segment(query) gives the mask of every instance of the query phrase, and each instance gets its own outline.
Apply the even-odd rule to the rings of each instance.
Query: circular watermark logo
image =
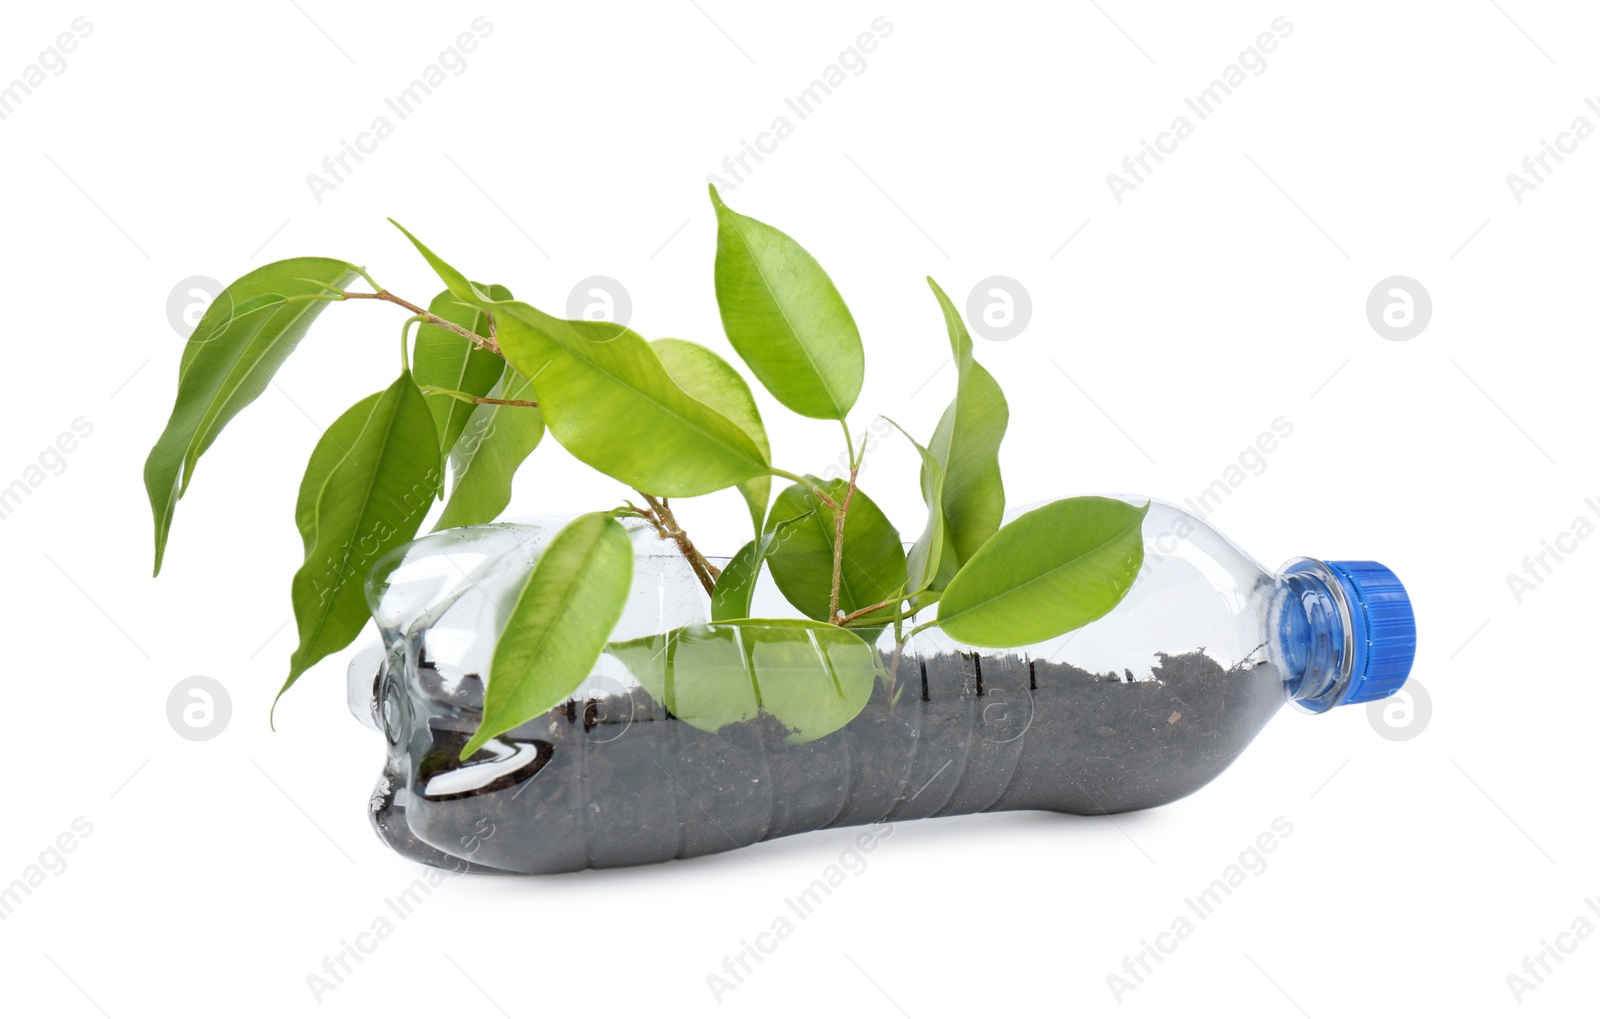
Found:
[[[1009,743],[1021,737],[1027,730],[1031,723],[1033,711],[1031,692],[1026,684],[1020,682],[1010,690],[999,687],[985,687],[981,715],[983,738],[984,743]]]
[[[1366,304],[1367,317],[1372,327],[1380,336],[1393,341],[1405,341],[1415,338],[1425,329],[1431,320],[1432,308],[1431,296],[1421,283],[1409,277],[1396,275],[1380,280],[1369,293]]]
[[[1377,734],[1388,740],[1401,742],[1410,740],[1420,735],[1427,727],[1431,718],[1431,699],[1422,684],[1411,678],[1397,693],[1384,700],[1370,702],[1367,707],[1369,723]]]
[[[626,288],[618,281],[608,276],[591,276],[580,281],[572,288],[567,301],[567,318],[575,320],[612,322],[626,327],[631,319],[631,298]]]
[[[214,678],[203,676],[192,676],[177,683],[170,692],[166,703],[167,717],[172,728],[179,735],[189,740],[199,742],[213,739],[225,730],[231,718],[231,699],[224,686]]]
[[[204,276],[192,276],[177,283],[169,294],[166,307],[169,322],[176,333],[187,340],[197,326],[208,307],[224,288],[218,281]]]
[[[602,674],[593,674],[571,695],[580,713],[585,739],[592,743],[607,743],[618,739],[630,728],[635,716],[636,709],[633,697],[633,688],[612,677]]]
[[[1017,280],[1003,276],[992,276],[977,283],[969,294],[966,306],[966,316],[971,330],[987,340],[1001,342],[1014,339],[1022,333],[1031,319],[1031,298],[1026,288]]]

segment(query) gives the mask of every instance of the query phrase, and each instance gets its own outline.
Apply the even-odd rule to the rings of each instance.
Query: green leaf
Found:
[[[556,319],[521,301],[494,303],[499,341],[508,361],[532,382],[547,427],[558,442],[582,462],[638,490],[662,497],[686,497],[707,494],[770,473],[766,455],[746,431],[721,413],[694,398],[675,382],[652,346],[630,330],[612,323]]]
[[[589,513],[570,522],[551,541],[538,558],[496,644],[489,674],[482,722],[460,755],[464,761],[490,740],[555,707],[587,677],[617,623],[632,587],[634,548],[626,529],[608,513]]]
[[[359,401],[330,427],[308,464],[297,505],[297,517],[307,549],[304,562],[292,581],[291,595],[300,639],[279,697],[312,665],[349,645],[370,617],[363,590],[368,570],[382,555],[415,537],[439,484],[440,457],[431,412],[409,373],[404,373],[384,391]]]
[[[450,454],[451,490],[445,507],[434,530],[492,522],[510,503],[513,477],[521,464],[539,444],[545,432],[544,418],[538,408],[486,404],[477,407]],[[533,400],[532,383],[507,364],[501,381],[491,395],[509,400]]]
[[[762,567],[775,539],[804,517],[778,523],[765,533],[758,532],[758,537],[741,548],[720,573],[711,597],[711,617],[713,621],[749,618],[753,594]]]
[[[944,468],[928,449],[919,444],[897,423],[890,420],[891,424],[902,433],[917,451],[922,461],[921,478],[922,495],[929,512],[927,524],[907,557],[909,593],[913,594],[937,586],[947,553],[947,525],[942,503],[944,483]]]
[[[182,353],[177,396],[166,427],[147,458],[143,473],[155,523],[155,573],[159,573],[177,501],[186,491],[197,462],[232,418],[259,396],[327,302],[313,298],[339,291],[358,274],[348,262],[318,258],[296,258],[273,263],[252,271],[228,286],[209,306]]]
[[[780,492],[769,515],[769,522],[802,518],[782,533],[766,557],[775,582],[790,603],[811,619],[826,621],[830,599],[836,514],[818,499],[811,486],[821,487],[836,504],[842,504],[849,483],[842,478],[829,482],[807,475],[808,485],[794,484]],[[845,521],[839,609],[847,614],[896,597],[904,592],[908,580],[906,556],[898,531],[864,492],[857,490],[851,499]]]
[[[770,444],[755,401],[748,385],[735,369],[713,351],[692,342],[675,339],[653,340],[652,345],[672,379],[692,397],[723,415],[752,439],[764,458],[770,463]],[[739,484],[739,490],[749,506],[755,533],[760,534],[770,499],[772,480],[770,475],[764,474]]]
[[[809,625],[799,620],[783,620],[742,627],[741,634],[762,707],[790,730],[785,743],[798,744],[829,735],[855,718],[869,701],[878,663],[875,652],[856,632],[829,625]]]
[[[760,708],[759,696],[741,646],[738,626],[714,624],[691,626],[607,646],[606,651],[622,661],[651,696],[680,719],[703,731],[714,732],[728,724],[754,719]]]
[[[1150,505],[1134,506],[1116,499],[1093,496],[1059,500],[1023,514],[1001,529],[959,571],[946,588],[939,606],[938,626],[953,639],[973,646],[996,648],[1024,646],[1056,637],[1101,618],[1115,607],[1129,591],[1143,562],[1144,548],[1141,527]]]
[[[457,298],[495,314],[501,347],[506,359],[532,382],[547,426],[558,442],[582,462],[639,490],[666,497],[703,495],[768,474],[771,466],[752,438],[722,414],[693,398],[673,380],[652,347],[634,332],[614,323],[556,319],[523,302],[492,299],[408,233],[409,237]]]
[[[718,576],[711,597],[711,621],[749,618],[752,598],[764,557],[763,539],[771,538],[765,535],[747,543],[738,550]]]
[[[936,282],[927,279],[943,312],[958,373],[957,393],[935,429],[929,450],[944,468],[942,503],[952,555],[947,568],[967,562],[997,530],[1004,512],[1005,496],[997,454],[1008,424],[1009,412],[1005,398],[995,378],[973,360],[973,344],[960,314]]]
[[[315,544],[317,529],[317,505],[329,477],[335,469],[347,461],[369,422],[374,407],[384,394],[380,392],[368,396],[338,417],[319,439],[310,457],[298,491],[294,520],[303,540],[303,557],[309,558]]]
[[[289,303],[284,294],[275,293],[260,293],[238,300],[225,309],[223,316],[215,328],[206,334],[210,338],[225,330],[227,326],[238,320],[242,320],[264,309]],[[204,345],[188,342],[182,352],[180,362],[180,383],[187,373],[189,366]],[[223,292],[208,310],[226,297],[232,302],[233,290],[248,292],[248,287],[241,286],[242,280],[236,282]],[[200,326],[196,327],[190,338],[200,334]],[[320,294],[324,290],[314,290]]]
[[[459,271],[439,257],[398,222],[390,218],[390,222],[405,235],[444,282],[449,292],[461,302],[469,304],[480,302],[488,302],[494,299],[491,295],[486,293]]]
[[[864,354],[856,323],[831,279],[813,257],[786,233],[727,208],[713,185],[710,190],[718,221],[718,244],[715,265],[716,293],[724,329],[732,345],[766,389],[790,410],[810,418],[843,420],[854,404],[863,382]]]
[[[488,396],[502,376],[505,366],[503,358],[440,326],[422,324],[418,328],[413,347],[412,372],[418,387],[437,387],[475,396]],[[425,394],[433,415],[442,453],[451,452],[477,407],[448,394]],[[429,307],[431,314],[483,336],[488,336],[488,313],[460,302],[448,289],[434,298]],[[500,285],[492,285],[486,289],[495,300],[511,300],[511,292]]]
[[[744,620],[737,623],[700,624],[609,646],[606,650],[620,659],[651,695],[678,718],[703,731],[715,732],[726,725],[753,719],[763,709],[788,728],[787,744],[805,743],[834,732],[858,716],[870,698],[877,665],[876,652],[851,631],[826,624],[797,620]]]

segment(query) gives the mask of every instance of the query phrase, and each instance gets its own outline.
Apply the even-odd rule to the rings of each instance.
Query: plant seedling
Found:
[[[1096,496],[1058,500],[1001,526],[1005,498],[998,453],[1010,416],[1001,387],[973,357],[973,343],[957,309],[930,277],[957,372],[955,395],[925,445],[914,441],[928,521],[907,554],[898,530],[857,483],[863,457],[848,424],[864,379],[865,353],[855,320],[830,276],[789,234],[730,209],[711,188],[718,229],[714,287],[726,338],[750,374],[783,408],[808,419],[838,422],[847,440],[849,474],[833,481],[777,466],[751,387],[735,366],[706,346],[680,339],[648,340],[618,323],[558,319],[514,297],[504,285],[476,283],[400,227],[446,287],[424,307],[389,292],[353,262],[297,257],[262,266],[230,284],[207,311],[183,351],[174,410],[145,464],[159,574],[176,508],[200,459],[228,423],[260,394],[329,304],[374,300],[402,308],[401,369],[393,384],[358,401],[329,427],[311,452],[295,502],[305,558],[290,587],[299,637],[279,697],[316,663],[351,644],[370,617],[362,589],[373,564],[417,535],[435,501],[444,503],[435,528],[490,523],[509,505],[514,474],[547,434],[579,460],[632,491],[618,506],[581,515],[558,533],[538,558],[495,645],[482,719],[461,758],[565,700],[606,650],[617,655],[676,716],[708,732],[763,710],[782,721],[794,742],[818,738],[846,724],[866,705],[872,682],[893,682],[868,645],[892,630],[896,654],[915,631],[934,626],[972,647],[1008,647],[1049,639],[1105,616],[1128,593],[1144,559],[1140,527],[1148,508]],[[631,589],[634,552],[622,519],[641,518],[679,549],[710,598],[712,622],[635,641],[607,644]],[[679,525],[670,501],[735,489],[749,506],[754,535],[720,573]],[[804,619],[750,621],[751,591],[763,568]],[[817,687],[793,678],[820,665],[829,681]],[[371,290],[347,289],[359,277]]]

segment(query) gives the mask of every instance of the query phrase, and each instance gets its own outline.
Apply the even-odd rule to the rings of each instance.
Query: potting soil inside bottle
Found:
[[[944,653],[898,660],[893,691],[880,679],[862,713],[836,732],[809,742],[789,744],[787,728],[767,712],[709,733],[676,719],[641,686],[591,690],[487,746],[464,765],[457,758],[477,720],[483,685],[476,675],[449,680],[423,660],[416,670],[417,691],[429,712],[393,750],[403,758],[392,761],[388,778],[409,784],[399,805],[392,794],[374,799],[380,832],[398,851],[436,865],[453,857],[487,869],[539,873],[635,864],[726,851],[768,839],[824,828],[1002,810],[1037,809],[1080,814],[1114,813],[1159,805],[1189,794],[1219,774],[1285,701],[1277,669],[1265,662],[1228,669],[1199,651],[1160,657],[1149,680],[1086,672],[1074,666],[1007,655]],[[472,841],[470,855],[458,848],[473,831],[494,833]]]

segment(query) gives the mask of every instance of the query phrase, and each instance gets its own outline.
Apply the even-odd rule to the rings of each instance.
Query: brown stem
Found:
[[[700,552],[677,522],[666,500],[641,492],[642,496],[650,507],[650,512],[659,534],[675,542],[709,595],[713,593],[716,581],[720,573]]]
[[[896,605],[902,599],[893,599],[880,602],[855,611],[843,616],[838,621],[839,625],[843,626],[858,618],[868,615],[876,611]]]
[[[428,324],[442,328],[461,336],[483,349],[499,356],[504,356],[495,337],[484,337],[454,323],[434,315],[426,309],[418,306],[385,290],[380,290],[374,293],[356,292],[347,292],[343,295],[345,299],[370,299],[381,300],[401,306],[421,317]]]
[[[845,521],[851,500],[856,490],[858,466],[852,465],[846,492],[835,514],[835,539],[834,543],[829,614],[829,621],[838,622],[840,591],[841,587]]]
[[[803,477],[782,470],[771,470],[772,476],[783,478],[808,488],[823,505],[832,510],[838,510],[838,505],[824,488]]]
[[[505,399],[486,397],[475,397],[474,402],[480,404],[499,405],[517,407],[539,407],[538,401],[532,401],[512,399]]]

